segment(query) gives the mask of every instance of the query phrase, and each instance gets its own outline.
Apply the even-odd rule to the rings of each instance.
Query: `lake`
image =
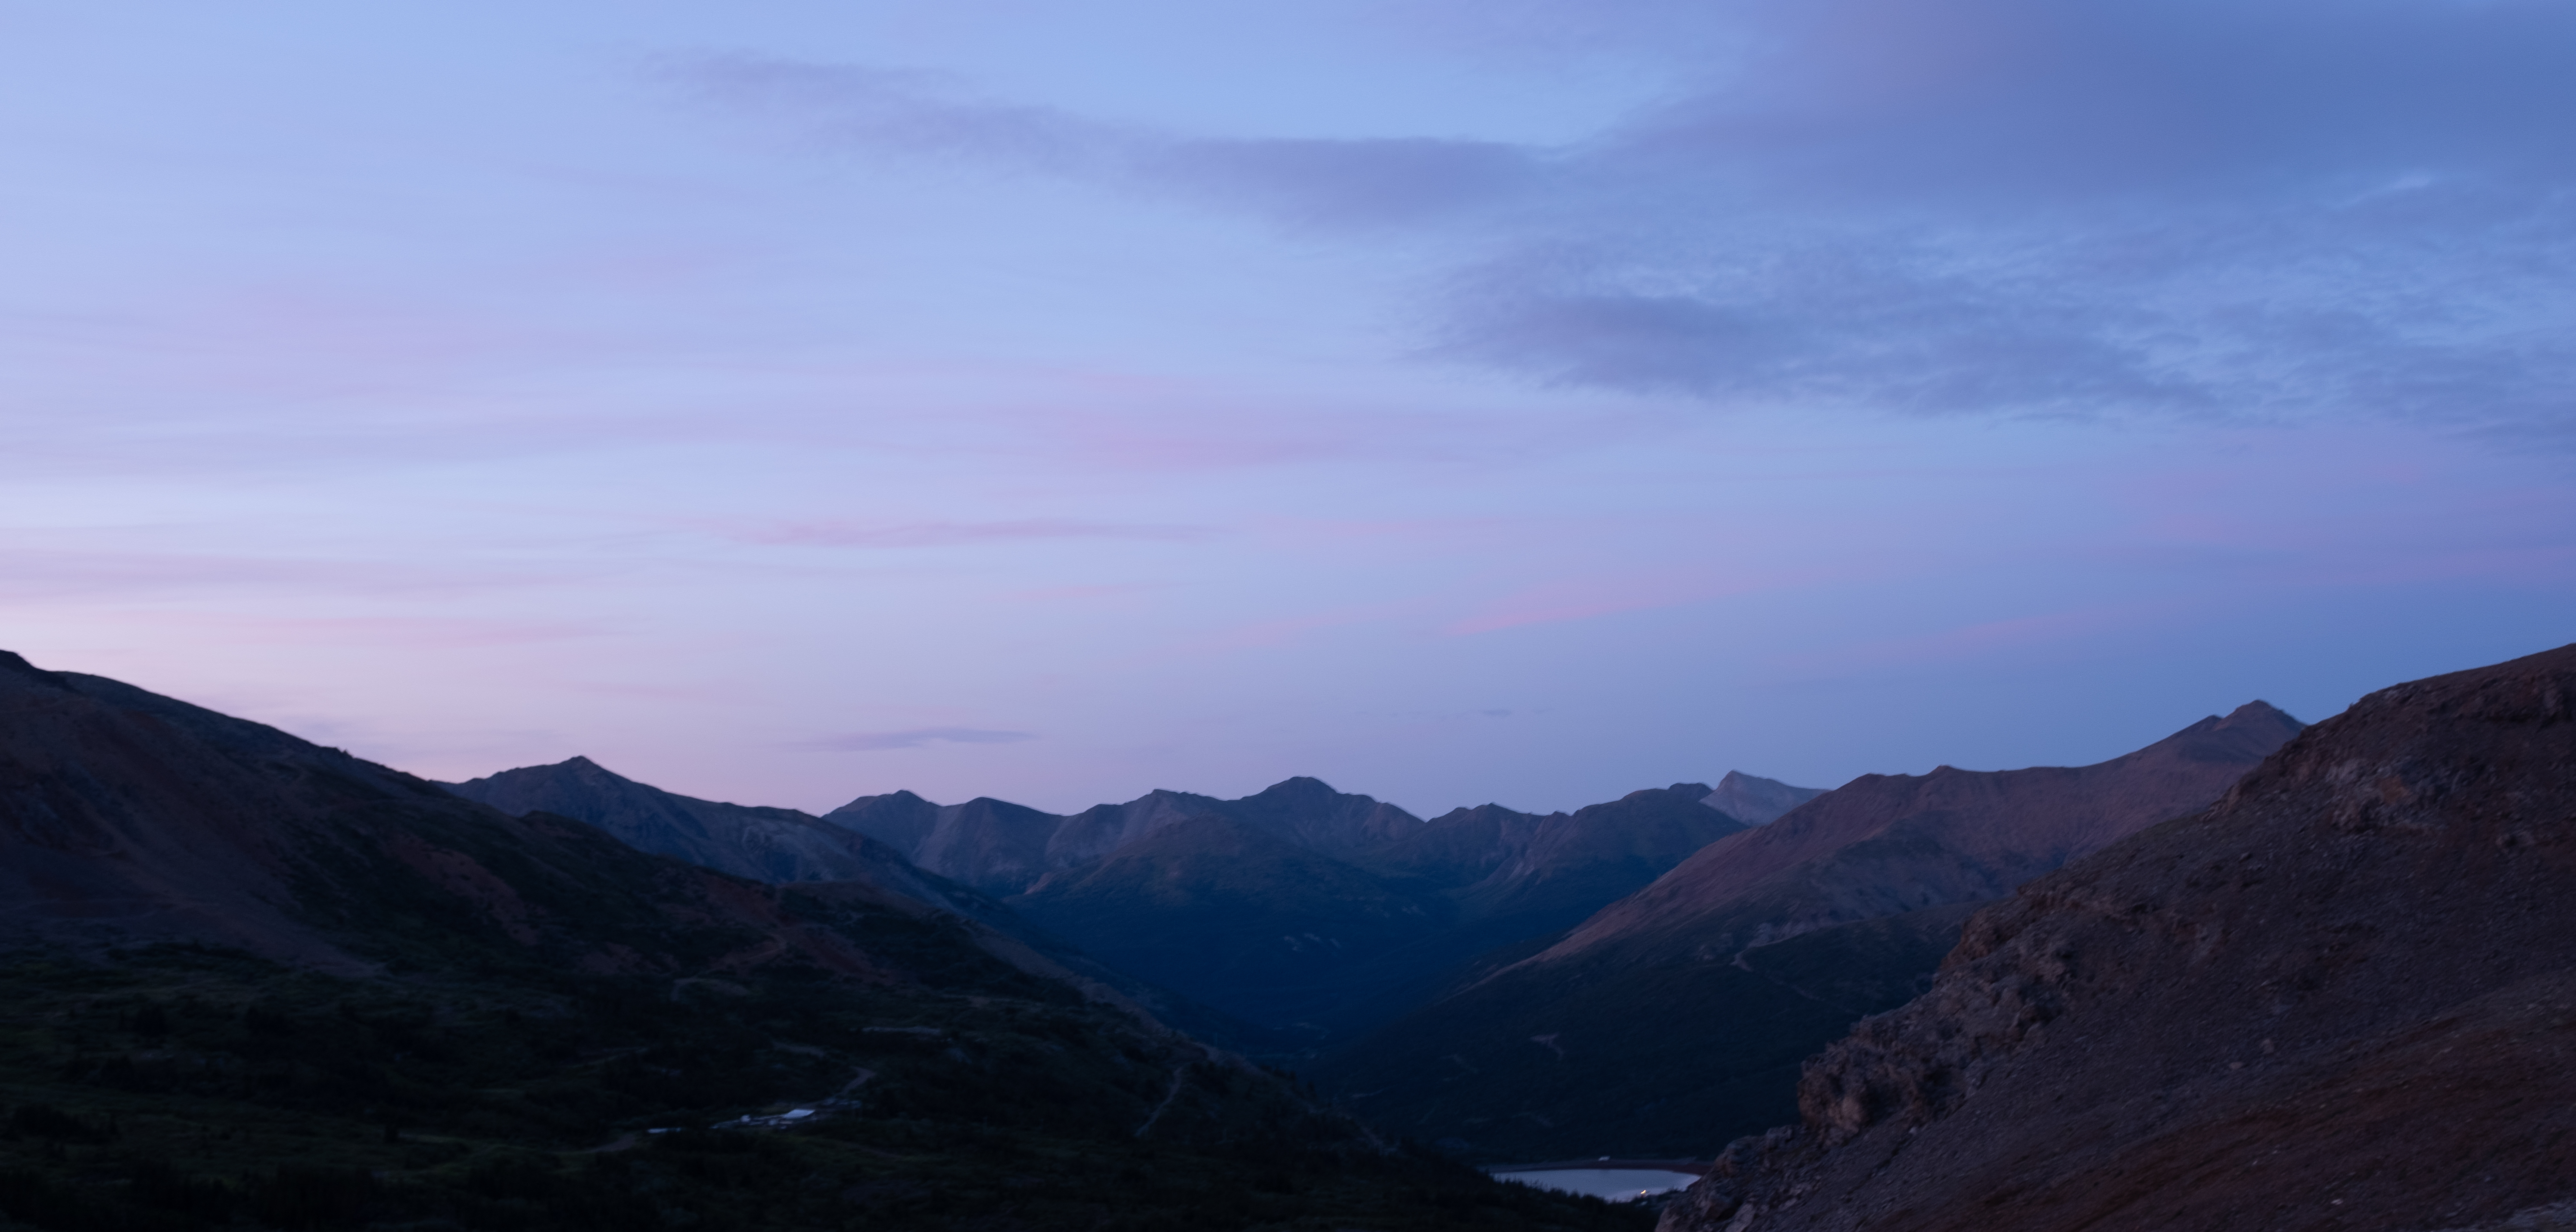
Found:
[[[1612,1201],[1626,1201],[1683,1188],[1701,1178],[1692,1173],[1659,1169],[1635,1168],[1577,1168],[1519,1171],[1495,1171],[1491,1174],[1499,1180],[1525,1184],[1557,1191],[1598,1197]]]

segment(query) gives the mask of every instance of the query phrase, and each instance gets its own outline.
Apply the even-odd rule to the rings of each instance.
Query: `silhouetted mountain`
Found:
[[[2576,645],[2504,664],[2383,689],[2301,735],[2204,811],[2144,831],[2033,883],[1972,919],[1929,992],[1897,1012],[1865,1022],[1806,1067],[1795,1126],[1730,1147],[1721,1172],[1667,1214],[1667,1228],[1980,1230],[2297,1228],[2502,1229],[2564,1226],[2576,1201],[2576,849]],[[1710,1141],[1732,1131],[1731,1117],[1710,1116]]]
[[[909,791],[897,791],[884,795],[861,797],[825,815],[821,820],[884,842],[910,858],[937,825],[941,807]]]
[[[1705,784],[1679,784],[1566,814],[1534,816],[1490,805],[1422,822],[1399,808],[1296,777],[1234,801],[1165,790],[1062,818],[987,799],[943,808],[906,792],[859,798],[822,819],[897,845],[926,868],[979,885],[1108,964],[1263,1025],[1327,1039],[1401,1012],[1437,986],[1461,963],[1493,948],[1562,929],[1650,881],[1702,846],[1744,827],[1701,801],[1712,793]]]
[[[1704,847],[1643,889],[1606,907],[1539,952],[1502,964],[1329,1058],[1316,1073],[1396,1132],[1459,1142],[1484,1155],[1540,1159],[1606,1151],[1643,1158],[1687,1154],[1714,1119],[1756,1129],[1789,1115],[1799,1061],[1860,1016],[1894,1007],[1924,987],[1971,905],[2151,823],[2205,805],[2299,727],[2274,708],[2254,702],[2223,719],[2213,716],[2145,749],[2095,766],[1978,773],[1943,767],[1927,776],[1866,776],[1798,807],[1766,826],[1729,835]]]
[[[1597,949],[1617,954],[1693,952],[1717,956],[1817,927],[1950,903],[1998,898],[2029,879],[2155,822],[2204,805],[2301,729],[2297,720],[2258,700],[2222,717],[2212,716],[2136,752],[2095,765],[1978,773],[1942,766],[1925,776],[1865,775],[1794,810],[1773,823],[1702,850],[1647,888],[1605,909],[1531,962],[1549,963]]]
[[[1404,839],[1356,854],[1354,861],[1403,887],[1434,890],[1452,906],[1448,927],[1411,945],[1368,955],[1341,976],[1337,1004],[1319,1008],[1310,1020],[1341,1035],[1382,1023],[1456,983],[1471,963],[1529,938],[1548,938],[1651,881],[1709,843],[1745,829],[1735,819],[1700,803],[1709,792],[1704,784],[1678,784],[1566,813],[1533,816],[1490,804],[1437,817]]]
[[[517,819],[428,782],[253,724],[100,677],[38,671],[13,656],[0,660],[0,795],[10,828],[0,836],[8,941],[85,944],[174,941],[224,944],[267,957],[352,973],[472,964],[481,968],[673,973],[701,963],[806,963],[846,976],[872,967],[845,938],[798,921],[779,890],[633,849],[592,825],[539,811]],[[856,880],[815,887],[817,899],[923,919],[933,908],[883,884]],[[630,799],[664,796],[591,768],[590,786]],[[1039,961],[1009,939],[969,925],[970,933],[1021,960]]]
[[[1420,940],[1445,926],[1453,913],[1448,902],[1395,889],[1364,871],[1232,817],[1210,813],[1156,830],[1091,864],[1052,874],[1009,904],[1114,966],[1258,1023],[1285,1024],[1307,1019],[1342,995],[1336,976],[1364,958]]]
[[[1810,799],[1823,794],[1828,789],[1800,787],[1731,770],[1702,802],[1752,826],[1765,825]]]
[[[1302,778],[1238,802],[1160,793],[1119,809],[1142,834],[1098,861],[1054,873],[1009,903],[1108,963],[1260,1024],[1330,1038],[1400,1012],[1428,994],[1453,967],[1493,947],[1561,929],[1653,878],[1708,842],[1743,827],[1699,802],[1709,789],[1698,783],[1646,791],[1569,815],[1528,816],[1490,805],[1422,823],[1392,808]],[[1326,855],[1317,844],[1342,844],[1344,860]]]
[[[908,792],[860,798],[823,816],[822,820],[886,842],[922,868],[997,895],[1020,894],[1049,873],[1094,861],[1167,827],[1202,816],[1224,816],[1324,855],[1339,856],[1397,837],[1423,824],[1403,810],[1362,795],[1344,794],[1313,778],[1292,778],[1235,801],[1159,789],[1126,804],[1099,806],[1064,817],[985,797],[950,807],[933,805]]]
[[[1633,1220],[1382,1149],[1290,1082],[1173,1034],[999,933],[882,887],[849,881],[768,886],[628,847],[593,825],[539,812],[520,818],[332,749],[97,677],[45,672],[0,653],[0,1084],[14,1102],[0,1142],[0,1222],[50,1229],[410,1227],[735,1229],[1447,1224],[1454,1209],[1525,1227],[1633,1227]]]
[[[971,914],[956,898],[957,887],[923,873],[889,845],[791,809],[718,803],[679,795],[616,775],[583,756],[559,763],[507,770],[465,782],[440,784],[453,794],[490,805],[515,816],[542,811],[591,823],[639,850],[672,856],[700,866],[766,882],[862,881],[892,889],[936,906]]]
[[[1292,1045],[1272,1032],[1184,997],[1122,968],[1104,964],[1075,945],[1032,924],[996,899],[915,867],[888,844],[794,810],[718,803],[682,796],[617,776],[583,757],[552,765],[517,769],[446,787],[459,796],[484,802],[516,815],[542,811],[596,825],[629,845],[718,870],[769,882],[848,880],[882,887],[983,923],[1041,955],[1063,971],[1112,990],[1169,1024],[1220,1045],[1268,1054]],[[859,802],[878,821],[912,815],[924,834],[940,810],[908,792]],[[981,800],[955,811],[972,821],[1019,807]]]

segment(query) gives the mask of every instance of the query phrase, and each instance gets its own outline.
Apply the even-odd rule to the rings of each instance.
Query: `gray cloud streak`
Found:
[[[1094,121],[1051,108],[961,99],[937,77],[861,67],[732,56],[676,61],[672,73],[702,93],[733,105],[784,109],[833,147],[977,162],[1013,172],[1045,174],[1174,193],[1244,210],[1294,228],[1365,228],[1426,221],[1491,202],[1537,180],[1538,155],[1510,144],[1436,139],[1238,139],[1195,137]]]
[[[2270,3],[1842,0],[1743,6],[1743,48],[1696,91],[1564,149],[1465,141],[1226,141],[1099,124],[1050,109],[962,101],[924,77],[770,61],[702,60],[687,73],[711,94],[793,110],[848,149],[907,152],[1176,194],[1294,226],[1433,248],[1450,256],[1452,274],[1426,290],[1424,357],[1517,373],[1543,383],[1686,395],[1713,403],[1930,414],[2298,419],[2356,414],[2446,425],[2525,442],[2567,440],[2576,409],[2576,84],[2576,5],[2528,0],[2274,0]]]

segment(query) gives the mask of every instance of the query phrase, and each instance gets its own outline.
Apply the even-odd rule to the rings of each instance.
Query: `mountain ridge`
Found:
[[[1970,908],[2114,836],[2207,804],[2299,727],[2295,720],[2260,702],[2200,720],[2149,746],[2087,767],[1865,776],[1804,802],[1772,822],[1714,840],[1638,891],[1603,907],[1536,952],[1495,964],[1322,1059],[1312,1072],[1382,1124],[1488,1158],[1545,1158],[1606,1150],[1647,1159],[1689,1153],[1695,1131],[1683,1112],[1695,1103],[1711,1117],[1749,1129],[1775,1123],[1793,1112],[1799,1062],[1863,1015],[1892,1009],[1926,987]],[[1677,1042],[1695,1035],[1724,1043],[1700,1048]]]
[[[1564,1232],[1637,1223],[1386,1146],[1285,1078],[1178,1035],[985,926],[877,885],[850,881],[765,884],[630,847],[596,825],[540,811],[517,817],[417,778],[254,724],[98,677],[46,672],[0,657],[0,1082],[14,1106],[0,1141],[0,1221],[66,1232],[102,1228],[179,1232],[232,1227],[707,1228],[1211,1226],[1229,1221],[1315,1227],[1384,1220],[1445,1227],[1452,1208]]]
[[[1715,1173],[1665,1214],[1667,1232],[1876,1228],[1939,1230],[2542,1227],[2576,1188],[2576,862],[2576,646],[2378,690],[2283,746],[2205,809],[2148,828],[2035,881],[1973,917],[1927,993],[1892,1014],[1866,1020],[1807,1064],[1794,1123],[1731,1144]]]
[[[561,762],[506,770],[464,782],[438,784],[452,794],[496,807],[514,816],[541,811],[579,819],[607,831],[629,845],[735,875],[771,883],[857,880],[878,884],[942,908],[970,915],[957,886],[923,872],[889,845],[793,809],[706,801],[680,795],[621,776],[582,755]]]

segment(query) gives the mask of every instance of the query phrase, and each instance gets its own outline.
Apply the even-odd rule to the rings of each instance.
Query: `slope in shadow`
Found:
[[[1929,978],[1967,909],[2121,835],[2206,804],[2300,726],[2274,708],[2254,702],[2223,718],[2212,716],[2142,750],[2093,766],[1979,773],[1944,767],[1926,776],[1864,776],[1769,823],[1713,842],[1644,889],[1605,908],[1538,953],[1497,967],[1326,1059],[1315,1074],[1386,1126],[1488,1158],[1553,1158],[1611,1153],[1668,1158],[1707,1149],[1710,1124],[1757,1130],[1791,1110],[1798,1062],[1862,1016],[1900,1005]]]
[[[1730,1147],[1720,1173],[1667,1216],[1671,1229],[1912,1229],[2487,1228],[2549,1226],[2544,1209],[2576,1196],[2576,646],[2507,663],[2386,689],[2303,734],[2206,810],[2146,831],[2031,884],[1972,920],[1929,993],[1896,1013],[1866,1022],[1806,1068],[1796,1124]]]

